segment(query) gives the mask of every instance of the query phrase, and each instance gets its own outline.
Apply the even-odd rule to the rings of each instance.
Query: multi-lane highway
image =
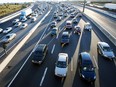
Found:
[[[74,33],[74,29],[68,31],[70,34],[70,40],[69,44],[65,45],[61,45],[60,43],[62,32],[68,30],[65,30],[66,21],[68,20],[72,20],[72,18],[70,18],[70,12],[69,12],[67,17],[62,17],[62,20],[58,22],[57,27],[61,28],[60,29],[59,33],[57,36],[51,37],[50,33],[51,29],[50,27],[50,23],[55,20],[53,17],[54,16],[54,12],[58,11],[63,13],[63,11],[60,11],[58,7],[62,5],[56,4],[50,4],[46,3],[48,8],[43,12],[43,14],[38,16],[37,21],[33,23],[30,23],[30,20],[27,21],[28,25],[27,29],[22,30],[21,29],[12,27],[15,29],[11,32],[16,32],[17,36],[13,41],[9,43],[7,48],[8,52],[8,54],[4,55],[2,54],[4,53],[2,46],[0,49],[0,55],[3,55],[1,58],[0,61],[1,65],[4,60],[15,48],[19,42],[23,40],[23,39],[32,28],[49,12],[49,13],[45,19],[44,19],[31,36],[21,48],[15,55],[5,68],[3,70],[0,74],[0,87],[116,87],[116,82],[115,84],[116,78],[116,60],[111,61],[102,57],[102,56],[98,54],[97,49],[97,44],[99,41],[103,41],[108,43],[110,45],[114,52],[115,55],[116,53],[116,47],[100,30],[97,26],[86,17],[83,14],[82,17],[78,17],[79,23],[75,24],[73,24],[73,28],[75,25],[79,25],[82,31],[81,35],[78,35]],[[81,79],[79,75],[77,61],[78,63],[78,57],[79,53],[83,52],[85,51],[89,52],[92,58],[92,61],[95,67],[96,75],[96,79],[95,83],[89,83]],[[66,78],[59,78],[55,76],[55,63],[57,60],[59,52],[60,53],[67,53],[69,57],[68,72]],[[44,61],[41,65],[36,65],[32,63],[32,54],[33,50],[38,43],[47,44],[48,46],[48,53]],[[100,21],[99,24],[104,26],[107,27],[108,25],[108,29],[112,31],[113,30],[114,35],[116,31],[114,30],[116,25],[113,19],[109,19],[106,15],[103,15],[91,10],[85,9],[87,10],[89,15],[98,21]],[[85,22],[89,22],[91,23],[93,28],[91,32],[83,30]],[[1,23],[2,28],[5,28],[11,25],[10,21],[14,20],[13,19],[9,21],[2,24]],[[33,9],[37,8],[38,4],[36,3],[33,8]],[[44,8],[45,2],[41,4],[42,6],[43,4],[42,9]],[[81,7],[77,7],[76,9],[82,9]],[[77,14],[74,15],[77,16]]]

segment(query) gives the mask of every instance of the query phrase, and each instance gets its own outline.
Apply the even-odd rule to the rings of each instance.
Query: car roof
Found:
[[[71,23],[73,22],[69,20],[67,21],[65,22],[67,23]]]
[[[86,25],[90,25],[90,23],[88,22],[85,23]]]
[[[68,32],[63,32],[62,36],[63,35],[68,35],[70,33]]]
[[[82,52],[81,54],[82,58],[82,60],[91,60],[90,54],[86,52]]]
[[[59,55],[58,61],[66,61],[67,54],[65,53],[59,53],[58,57]]]
[[[109,47],[108,43],[104,42],[98,42],[100,45]]]

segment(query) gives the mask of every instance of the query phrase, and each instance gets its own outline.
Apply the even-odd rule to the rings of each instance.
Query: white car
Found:
[[[19,22],[18,22],[13,26],[17,27],[21,25],[23,23]]]
[[[27,18],[25,17],[21,19],[21,22],[23,22],[27,21]]]
[[[66,77],[68,69],[68,54],[66,53],[59,53],[58,57],[58,61],[56,62],[55,71],[55,75],[61,77]]]
[[[23,23],[20,27],[22,29],[26,28],[28,25],[27,23]]]
[[[98,42],[97,47],[98,53],[99,53],[103,56],[110,59],[114,59],[115,57],[114,53],[113,52],[108,43],[104,42]]]
[[[9,27],[4,30],[3,31],[4,35],[5,34],[9,32],[12,31],[12,27]]]
[[[88,21],[86,24],[85,22],[84,29],[87,30],[91,31],[92,30],[92,26]]]
[[[4,31],[2,30],[4,29],[0,28],[0,33]]]
[[[20,21],[18,20],[20,19],[14,19],[12,23],[15,24]]]
[[[37,20],[36,17],[32,17],[31,20],[31,22],[35,22]]]
[[[8,43],[16,37],[16,34],[14,33],[9,33],[11,34],[7,34],[2,40],[3,43]]]

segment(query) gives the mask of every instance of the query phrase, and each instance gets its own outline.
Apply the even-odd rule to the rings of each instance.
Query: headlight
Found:
[[[86,76],[82,75],[83,78],[86,78],[84,77]]]
[[[96,76],[94,76],[94,79],[96,79]]]

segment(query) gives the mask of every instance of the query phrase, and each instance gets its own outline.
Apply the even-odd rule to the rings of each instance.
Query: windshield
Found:
[[[111,48],[106,46],[106,48],[104,45],[103,50],[106,51],[111,51]]]
[[[57,63],[57,67],[62,68],[66,68],[67,66],[66,62],[62,61],[58,61]]]
[[[94,71],[94,67],[90,66],[85,66],[84,68],[83,66],[83,71],[85,71],[89,72]]]
[[[68,39],[68,36],[67,35],[63,35],[62,38],[64,39]]]

